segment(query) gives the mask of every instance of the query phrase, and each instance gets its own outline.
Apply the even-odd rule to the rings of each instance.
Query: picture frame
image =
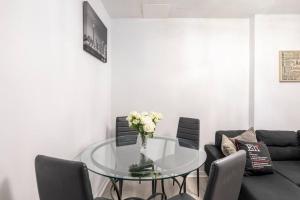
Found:
[[[292,50],[288,51],[280,51],[279,54],[279,78],[280,82],[300,82],[300,51],[296,50]]]
[[[83,4],[83,49],[94,56],[100,60],[104,63],[108,62],[107,61],[107,28],[98,16],[94,10],[88,2],[89,1],[84,1]]]

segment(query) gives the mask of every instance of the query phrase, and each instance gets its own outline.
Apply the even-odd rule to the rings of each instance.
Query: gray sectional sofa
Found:
[[[272,160],[274,173],[272,174],[256,176],[244,176],[240,193],[239,200],[300,200],[300,131],[297,132],[291,131],[256,130],[256,136],[259,141],[263,141],[267,146],[271,156]],[[215,145],[205,145],[205,150],[207,154],[207,159],[205,165],[205,170],[208,175],[209,173],[210,166],[213,161],[224,157],[221,149],[222,133],[229,137],[234,137],[239,135],[245,131],[243,130],[233,130],[231,131],[217,131],[215,137]]]

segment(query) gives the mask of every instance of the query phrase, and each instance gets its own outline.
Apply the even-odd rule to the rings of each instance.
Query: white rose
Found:
[[[150,116],[142,116],[141,118],[141,122],[143,125],[147,124],[152,123],[152,120]]]
[[[155,113],[156,112],[152,112],[151,111],[150,116],[153,120],[156,118]]]
[[[132,121],[132,115],[128,115],[129,116],[125,119],[129,122]]]
[[[138,114],[136,111],[132,111],[131,113],[130,111],[130,115],[134,116]]]
[[[141,119],[142,115],[141,117],[141,114],[137,113],[135,116],[136,119]]]
[[[145,112],[139,113],[135,111],[130,112],[130,113],[127,118],[126,118],[130,127],[134,125],[136,126],[140,126],[138,125],[141,124],[143,125],[143,131],[147,133],[152,133],[155,131],[156,125],[162,118],[162,114],[160,113],[153,112],[149,113]]]
[[[131,122],[136,125],[139,123],[139,120],[135,119]]]
[[[150,115],[154,123],[158,123],[162,118],[162,114],[161,113],[151,112],[151,114]]]
[[[160,121],[163,117],[164,116],[160,113],[157,113],[157,117]]]
[[[153,133],[155,130],[155,125],[152,121],[151,123],[144,124],[143,127],[144,131],[148,133]]]

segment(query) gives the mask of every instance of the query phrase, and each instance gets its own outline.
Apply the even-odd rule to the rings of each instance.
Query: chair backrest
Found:
[[[214,161],[211,166],[208,183],[206,191],[204,196],[204,200],[238,200],[239,195],[243,176],[245,168],[246,158],[246,152],[243,150],[241,150],[224,158]]]
[[[198,119],[192,118],[180,117],[179,120],[177,132],[177,137],[185,140],[189,140],[193,142],[199,147],[199,143],[200,125],[200,120]]]
[[[93,200],[92,190],[86,165],[81,162],[71,161],[54,158],[40,155],[38,155],[35,160],[35,166],[37,182],[38,189],[40,200],[89,200]]]
[[[138,135],[138,131],[137,131],[134,129],[130,128],[127,119],[126,121],[127,116],[123,116],[121,117],[116,117],[116,137],[122,136],[133,135]]]

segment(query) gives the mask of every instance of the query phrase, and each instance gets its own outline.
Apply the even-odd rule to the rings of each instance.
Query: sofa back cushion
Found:
[[[258,130],[256,131],[257,139],[260,141],[264,141],[265,144],[269,146],[280,146],[284,147],[289,146],[299,146],[299,138],[295,131],[284,131],[266,130]]]
[[[299,134],[293,131],[284,131],[264,130],[257,130],[256,132],[256,136],[258,141],[263,141],[268,147],[272,160],[276,161],[289,160],[300,160],[300,143]]]
[[[220,149],[221,149],[222,137],[223,134],[230,138],[236,137],[237,136],[241,134],[247,130],[221,130],[222,131],[217,131],[215,137],[215,145]]]

